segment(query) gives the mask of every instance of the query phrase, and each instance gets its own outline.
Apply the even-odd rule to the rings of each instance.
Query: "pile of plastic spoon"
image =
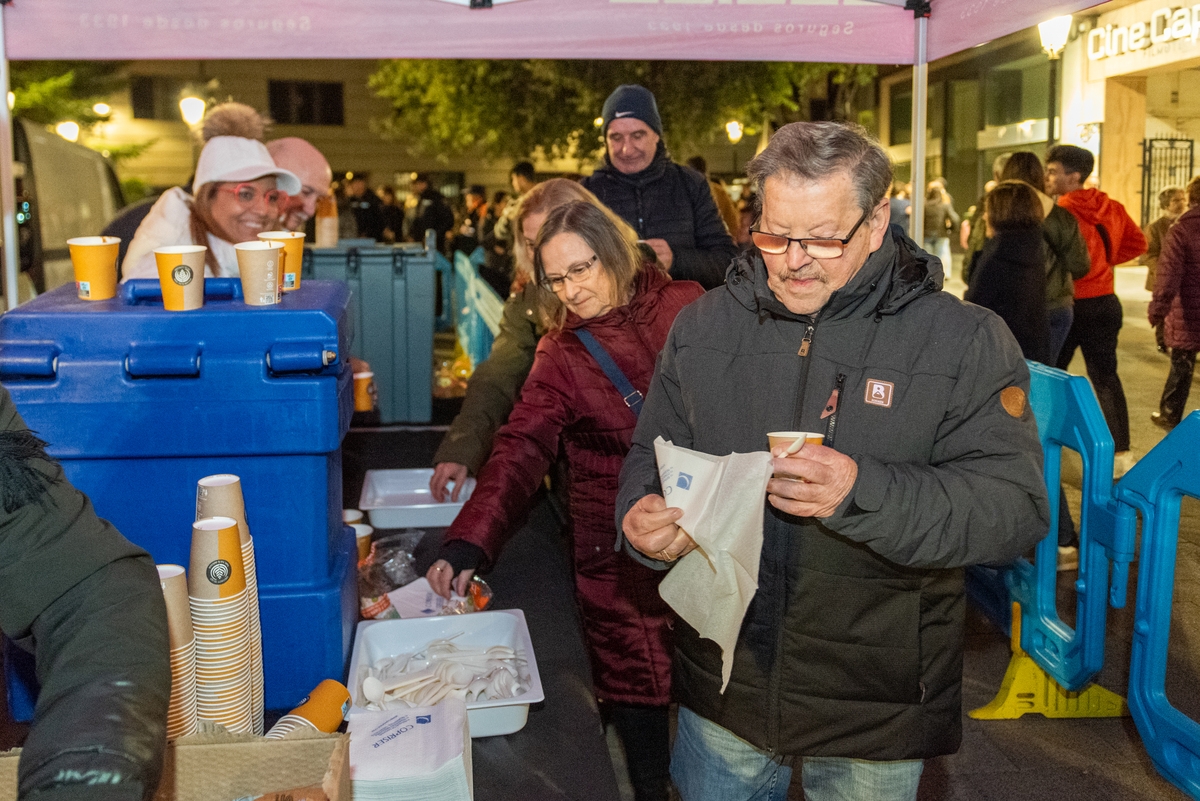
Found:
[[[500,645],[483,648],[459,648],[448,639],[435,639],[416,652],[381,659],[365,670],[361,683],[362,696],[367,700],[366,709],[374,711],[400,707],[431,706],[455,693],[467,702],[510,698],[525,692],[530,680],[521,674],[520,669],[525,663],[511,647]]]

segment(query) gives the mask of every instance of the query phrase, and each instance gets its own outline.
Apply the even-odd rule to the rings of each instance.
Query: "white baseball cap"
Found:
[[[264,144],[257,140],[233,136],[217,136],[209,140],[200,154],[193,183],[195,191],[209,182],[236,182],[249,181],[268,176],[276,176],[278,189],[290,195],[298,195],[303,184],[295,174],[276,165]]]

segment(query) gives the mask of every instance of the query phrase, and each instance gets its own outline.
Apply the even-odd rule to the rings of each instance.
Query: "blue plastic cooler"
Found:
[[[126,537],[149,551],[158,563],[188,564],[197,479],[215,473],[240,475],[255,547],[262,628],[266,707],[288,709],[324,678],[343,676],[357,614],[354,536],[342,523],[341,443],[353,412],[352,376],[347,359],[353,334],[346,284],[306,280],[274,307],[246,306],[237,279],[207,279],[205,307],[187,312],[164,311],[158,281],[130,281],[109,301],[79,301],[73,285],[64,286],[0,316],[0,377],[28,426],[49,443],[48,452],[60,461],[70,482],[89,496],[99,515],[113,522]]]

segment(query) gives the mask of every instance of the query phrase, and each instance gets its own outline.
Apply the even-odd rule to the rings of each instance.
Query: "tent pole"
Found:
[[[14,308],[18,301],[18,274],[20,270],[15,205],[13,134],[13,122],[12,113],[7,100],[10,89],[9,65],[6,50],[4,21],[7,9],[0,5],[0,209],[3,215],[3,263],[5,310]]]
[[[925,171],[926,161],[925,146],[928,79],[927,42],[928,15],[918,15],[915,19],[915,49],[913,73],[912,146],[911,178],[912,186],[910,225],[910,236],[918,243],[923,243],[923,227],[925,196]]]

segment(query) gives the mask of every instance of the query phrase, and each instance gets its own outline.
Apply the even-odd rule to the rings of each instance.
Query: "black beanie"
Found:
[[[602,113],[602,135],[606,135],[610,123],[615,119],[629,117],[642,121],[652,129],[657,135],[662,136],[662,125],[654,95],[650,91],[639,85],[620,85],[605,101]]]

